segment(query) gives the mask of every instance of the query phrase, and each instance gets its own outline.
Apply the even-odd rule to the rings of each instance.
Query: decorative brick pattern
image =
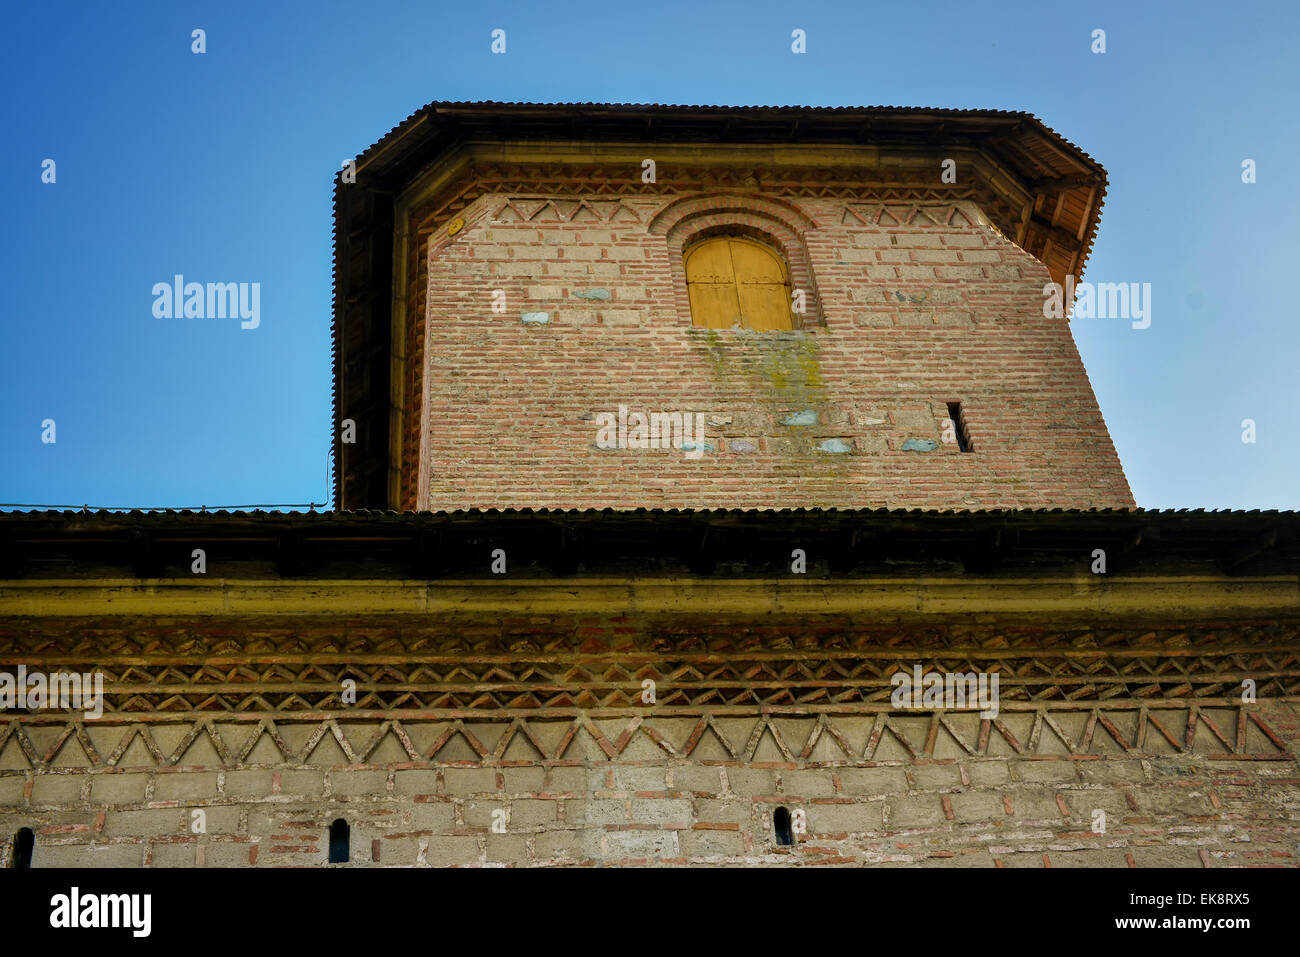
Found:
[[[1300,629],[1295,624],[1237,622],[1230,626],[1100,628],[1085,626],[1042,628],[942,623],[888,626],[828,615],[815,621],[769,618],[737,628],[735,621],[701,614],[684,619],[630,621],[626,616],[557,617],[527,624],[429,621],[390,617],[379,628],[368,622],[176,620],[167,625],[144,626],[112,620],[62,622],[10,619],[0,624],[0,656],[32,670],[102,672],[107,713],[293,711],[338,709],[344,680],[356,682],[355,710],[394,713],[468,709],[530,713],[543,709],[617,708],[638,705],[642,680],[656,681],[659,707],[773,706],[821,708],[848,705],[888,706],[894,671],[927,670],[998,673],[1004,703],[1233,698],[1243,678],[1253,678],[1260,698],[1300,696]]]

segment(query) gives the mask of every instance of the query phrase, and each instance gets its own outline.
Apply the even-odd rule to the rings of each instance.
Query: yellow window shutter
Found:
[[[727,239],[709,239],[688,251],[685,264],[693,325],[709,328],[729,328],[739,319],[740,310],[734,273]]]
[[[784,265],[772,251],[757,243],[741,239],[731,239],[730,246],[737,283],[743,327],[761,330],[792,329],[790,296]]]
[[[737,237],[718,237],[707,240],[692,248],[686,255],[685,266],[693,325],[709,328],[793,329],[788,279],[784,263],[776,253],[760,243]]]

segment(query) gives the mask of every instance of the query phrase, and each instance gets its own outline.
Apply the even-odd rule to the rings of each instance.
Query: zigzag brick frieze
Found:
[[[815,714],[774,711],[758,715],[705,711],[690,715],[648,708],[641,714],[585,713],[495,720],[481,716],[427,715],[382,719],[343,712],[293,716],[185,719],[157,715],[153,721],[106,716],[98,720],[48,713],[10,718],[0,729],[0,771],[198,766],[259,767],[384,763],[453,764],[643,760],[647,758],[853,766],[947,758],[1065,756],[1199,756],[1210,759],[1295,761],[1279,730],[1256,707],[1149,707],[1127,704],[1065,711],[1042,708],[1008,711],[989,719],[967,712]]]
[[[621,222],[640,223],[641,219],[635,208],[620,202],[582,199],[570,202],[541,199],[511,198],[493,210],[493,220],[500,222],[554,222],[573,223],[594,222],[598,223]]]
[[[544,709],[636,708],[643,680],[657,683],[657,706],[692,710],[787,708],[888,710],[892,675],[919,665],[926,671],[997,673],[1003,706],[1125,701],[1238,700],[1247,679],[1260,699],[1300,697],[1300,644],[1296,626],[1261,623],[1191,629],[1132,630],[1079,628],[1051,631],[962,626],[884,628],[838,623],[797,627],[771,623],[731,629],[661,623],[630,627],[624,620],[589,621],[431,626],[426,622],[387,623],[381,627],[310,622],[294,627],[236,627],[197,621],[145,627],[106,623],[6,622],[0,630],[0,662],[33,670],[102,672],[107,713],[289,713],[343,708],[344,681],[356,691],[355,709],[389,712],[488,711],[526,714]]]
[[[950,204],[955,200],[973,201],[1009,229],[1015,226],[1017,212],[994,194],[973,186],[935,186],[929,172],[893,170],[889,179],[849,172],[808,168],[781,170],[775,179],[765,171],[686,168],[675,170],[672,178],[648,187],[622,169],[591,166],[583,167],[481,167],[435,200],[411,212],[413,233],[434,233],[481,196],[496,194],[509,198],[493,207],[493,217],[521,222],[542,221],[639,222],[635,209],[619,199],[668,199],[685,194],[714,190],[754,190],[761,187],[765,193],[793,197],[876,201],[890,206],[887,214],[859,222],[871,204],[851,201],[842,222],[875,225],[895,225],[901,203],[907,218],[899,222],[931,225],[927,213],[916,213],[915,204]],[[569,202],[546,201],[547,195],[575,197]],[[959,217],[937,225],[964,225]]]
[[[970,215],[959,207],[950,204],[928,205],[921,204],[895,205],[846,203],[840,219],[841,224],[860,226],[885,227],[905,225],[927,227],[969,227],[977,224]]]

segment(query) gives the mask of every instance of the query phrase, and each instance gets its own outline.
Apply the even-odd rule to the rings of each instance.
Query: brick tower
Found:
[[[360,442],[339,445],[341,505],[413,508],[1124,507],[1134,503],[1065,319],[1044,317],[1044,285],[1082,271],[1104,197],[1106,173],[1091,158],[1025,114],[952,111],[433,104],[359,158],[360,190],[339,184],[338,322],[351,333],[338,350],[339,417],[357,422]],[[646,434],[651,449],[636,448],[638,419],[659,413],[703,416],[695,456]],[[596,440],[600,416],[621,414],[631,441],[606,449]],[[378,384],[391,375],[389,409],[377,408]]]

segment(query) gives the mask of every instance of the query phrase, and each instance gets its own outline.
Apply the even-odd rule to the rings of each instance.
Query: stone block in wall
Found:
[[[993,759],[989,760],[971,760],[964,764],[971,784],[977,786],[996,786],[1006,784],[1010,779],[1010,768],[1004,759]]]
[[[754,816],[753,803],[746,799],[718,800],[704,799],[696,799],[694,803],[694,819],[696,823],[719,824],[749,824]]]
[[[143,802],[151,775],[143,773],[116,773],[109,772],[92,775],[91,802],[95,804],[126,804]]]
[[[974,791],[952,795],[950,799],[954,819],[961,823],[996,820],[1001,820],[1007,817],[1003,796],[1000,792],[986,791]]]
[[[426,861],[429,865],[438,867],[470,864],[479,862],[481,858],[478,839],[471,836],[443,836],[430,838],[425,854]]]
[[[26,802],[25,791],[26,777],[17,775],[0,776],[0,805],[18,805]]]
[[[457,796],[468,796],[497,792],[496,773],[492,769],[448,768],[443,771],[447,794]]]
[[[302,797],[320,797],[324,791],[324,771],[312,769],[297,770],[293,769],[287,769],[280,772],[280,793],[287,796]]]
[[[182,801],[199,800],[217,796],[217,774],[213,772],[186,772],[158,773],[155,779],[153,799],[157,801],[177,800]]]
[[[659,859],[681,857],[681,851],[678,835],[675,830],[660,831],[652,830],[622,830],[605,832],[602,838],[602,845],[603,856],[608,859],[646,859],[652,861]]]
[[[776,775],[774,771],[748,768],[728,767],[726,772],[730,793],[747,796],[773,796],[777,794]]]
[[[480,800],[476,799],[463,802],[461,807],[464,823],[469,827],[478,827],[487,828],[491,827],[497,818],[496,812],[508,812],[507,802],[503,801]],[[505,819],[508,828],[511,822],[508,813]]]
[[[1018,760],[1014,765],[1016,775],[1019,781],[1031,784],[1062,783],[1078,781],[1076,762],[1065,760]]]
[[[796,796],[803,798],[830,797],[836,794],[831,769],[811,769],[795,771],[783,771],[780,776],[782,794]]]
[[[437,772],[432,769],[411,769],[407,770],[397,770],[394,775],[394,787],[393,792],[395,796],[408,796],[428,794],[435,794],[438,790]]]
[[[162,843],[153,845],[151,849],[151,866],[162,868],[186,868],[195,866],[198,840],[179,843]],[[205,864],[207,855],[205,847]],[[246,858],[242,863],[247,864]]]
[[[872,796],[908,792],[909,786],[903,767],[880,767],[878,768],[843,768],[838,771],[841,782],[842,793],[846,796]]]
[[[683,831],[680,840],[681,852],[688,857],[739,857],[745,853],[744,837],[737,831],[707,829]]]
[[[909,769],[915,788],[919,790],[928,790],[958,787],[962,785],[961,770],[958,765],[950,763],[918,764]]]
[[[588,772],[585,768],[577,767],[556,766],[549,769],[547,791],[554,793],[585,793],[588,785]]]
[[[416,803],[409,810],[412,827],[418,830],[445,831],[455,827],[455,807],[450,801],[432,801]]]
[[[491,833],[485,836],[486,858],[487,862],[499,862],[513,864],[527,863],[529,859],[527,851],[526,838],[521,835]]]
[[[809,835],[841,833],[857,833],[879,831],[883,828],[883,801],[803,805]]]
[[[79,844],[49,845],[38,840],[33,852],[32,863],[33,868],[133,868],[142,866],[146,848],[143,843]]]
[[[528,829],[555,824],[557,817],[557,806],[559,802],[552,800],[514,799],[510,801],[509,828],[514,829]]]
[[[623,791],[662,791],[666,789],[666,767],[623,767],[615,766],[612,770],[612,790]],[[603,771],[597,773],[603,776]],[[599,789],[599,785],[592,789]]]
[[[226,797],[255,799],[269,797],[272,793],[273,779],[271,770],[259,770],[245,769],[226,772],[223,793]]]
[[[939,825],[946,820],[939,794],[913,794],[905,796],[893,797],[888,800],[888,827],[892,830]]]
[[[381,770],[348,770],[330,772],[331,793],[337,797],[386,797],[386,792],[388,772]]]
[[[684,765],[673,766],[669,773],[672,788],[684,792],[713,795],[721,793],[722,787],[720,769],[715,767]]]
[[[558,860],[577,861],[585,859],[583,831],[571,829],[547,831],[539,834],[534,838],[534,853],[538,862]]]
[[[175,808],[161,808],[138,810],[111,810],[106,813],[105,824],[103,833],[109,837],[132,836],[147,837],[171,835],[181,835],[187,833],[188,816],[184,810]]]
[[[33,785],[31,799],[32,805],[65,805],[79,802],[83,786],[86,782],[86,776],[82,774],[46,774],[36,774]]]
[[[513,767],[505,768],[503,773],[506,794],[513,795],[531,794],[544,791],[546,772],[545,767]]]

